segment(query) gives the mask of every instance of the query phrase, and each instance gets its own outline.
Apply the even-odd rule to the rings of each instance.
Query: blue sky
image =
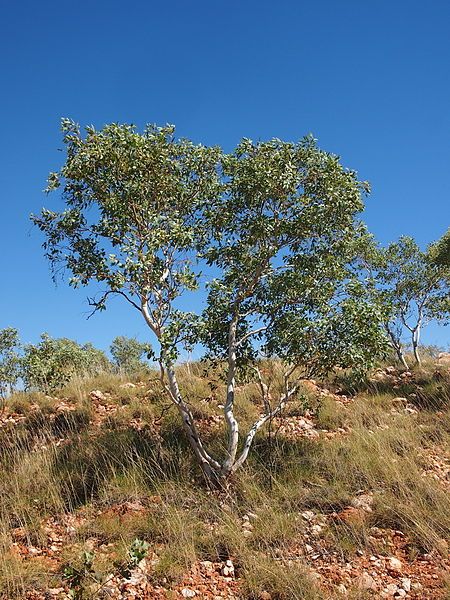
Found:
[[[147,337],[144,323],[117,299],[106,312],[87,320],[86,292],[53,285],[40,246],[42,239],[28,219],[44,205],[58,207],[58,196],[43,196],[47,173],[63,163],[58,122],[63,115],[96,127],[112,121],[131,122],[141,126],[148,122],[175,123],[179,134],[229,150],[244,136],[259,140],[276,136],[294,141],[311,131],[324,149],[340,154],[344,163],[373,184],[364,219],[383,244],[403,234],[412,235],[423,245],[441,236],[450,224],[450,35],[450,3],[446,0],[425,3],[412,0],[365,2],[360,0],[270,1],[261,0],[143,1],[43,1],[9,2],[3,6],[0,44],[2,93],[1,98],[2,129],[0,140],[0,272],[2,284],[0,299],[0,327],[17,326],[25,342],[35,342],[42,331],[107,348],[112,338],[120,334]],[[430,327],[423,337],[426,342],[448,345],[450,329]]]

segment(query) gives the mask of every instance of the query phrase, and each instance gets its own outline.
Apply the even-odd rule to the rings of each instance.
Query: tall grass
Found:
[[[392,402],[399,390],[370,390],[359,396],[351,406],[338,408],[329,398],[322,401],[317,414],[319,428],[335,430],[344,426],[348,433],[329,438],[291,440],[279,436],[270,440],[263,431],[258,438],[247,467],[237,474],[228,491],[210,491],[204,484],[188,448],[174,411],[162,412],[167,403],[151,376],[146,376],[145,385],[125,390],[120,387],[128,378],[110,375],[95,379],[72,382],[60,394],[76,403],[76,410],[68,413],[54,412],[49,399],[16,395],[10,403],[21,403],[25,419],[18,425],[0,428],[0,598],[20,598],[32,587],[43,590],[61,583],[61,572],[34,560],[23,561],[12,548],[18,528],[26,544],[38,547],[48,544],[43,526],[47,518],[81,513],[85,519],[63,551],[63,561],[72,561],[90,538],[111,545],[116,558],[136,536],[151,542],[161,559],[153,571],[154,582],[177,582],[195,561],[232,559],[241,582],[242,598],[257,599],[264,590],[279,599],[318,599],[322,597],[300,556],[289,564],[292,551],[302,545],[305,523],[300,514],[306,510],[331,515],[347,507],[360,492],[374,494],[373,510],[359,522],[347,523],[331,520],[322,533],[326,542],[348,558],[358,550],[371,551],[370,526],[389,527],[403,531],[418,549],[443,551],[443,540],[450,541],[450,495],[442,483],[423,475],[426,448],[450,443],[450,401],[448,379],[423,372],[419,385],[422,396],[434,401],[417,403],[420,411],[412,415],[396,410]],[[219,413],[220,400],[211,396],[211,387],[201,376],[200,367],[192,365],[179,375],[200,420]],[[88,394],[94,388],[110,394],[110,401],[121,407],[120,418],[100,428],[92,424],[93,409]],[[257,412],[257,391],[251,383],[242,390],[241,418],[249,424]],[[124,517],[113,510],[118,504],[139,501],[145,509]],[[138,409],[150,426],[137,431],[128,425]],[[220,423],[208,439],[220,451],[223,434]],[[251,513],[251,535],[244,535],[244,522]],[[105,574],[114,560],[105,558]]]

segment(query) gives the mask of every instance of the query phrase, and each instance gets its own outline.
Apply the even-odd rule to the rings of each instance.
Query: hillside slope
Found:
[[[0,532],[2,557],[0,561],[0,598],[48,599],[53,598],[235,598],[264,600],[362,598],[449,598],[450,486],[450,371],[448,366],[431,364],[421,372],[401,373],[392,367],[377,370],[365,385],[352,390],[344,376],[332,382],[305,381],[303,393],[291,404],[286,414],[259,436],[247,468],[237,474],[226,490],[208,490],[191,458],[175,412],[168,407],[152,374],[132,379],[108,375],[92,380],[75,382],[51,397],[36,393],[17,393],[9,400],[0,420]],[[219,451],[222,443],[221,386],[209,384],[198,364],[188,370],[181,366],[179,375],[204,435]],[[249,424],[257,411],[255,386],[251,383],[240,389],[239,417]]]

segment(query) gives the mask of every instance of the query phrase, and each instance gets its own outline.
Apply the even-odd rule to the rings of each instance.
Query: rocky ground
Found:
[[[324,598],[390,598],[441,599],[450,597],[447,579],[450,572],[448,542],[443,538],[433,551],[422,550],[402,531],[388,527],[370,526],[370,519],[373,508],[373,492],[362,489],[350,501],[348,506],[333,511],[300,510],[298,516],[303,534],[274,557],[288,568],[299,561],[305,565]],[[240,557],[231,555],[217,561],[199,560],[174,582],[156,581],[152,575],[160,559],[158,542],[150,545],[147,555],[125,575],[113,571],[100,582],[86,582],[86,593],[99,598],[130,599],[175,598],[241,599]],[[92,517],[92,508],[81,507],[73,511],[42,519],[42,534],[39,540],[31,539],[26,527],[15,527],[10,532],[10,544],[7,552],[23,562],[49,573],[60,573],[65,563],[68,547],[75,555],[77,547],[94,551],[97,558],[115,552],[114,545],[93,535],[80,543],[78,533]],[[345,426],[327,429],[320,426],[312,412],[301,415],[291,415],[274,424],[275,435],[289,438],[328,439],[349,435],[349,428]],[[450,493],[450,453],[446,444],[436,444],[423,451],[423,477],[432,479]],[[161,500],[157,495],[96,508],[95,518],[113,514],[126,530],[128,520],[152,512]],[[357,528],[366,523],[368,540],[364,549],[353,551],[337,548],[323,532],[344,525]],[[114,401],[113,394],[94,388],[88,395],[95,409],[91,419],[92,430],[104,427],[107,420],[127,408]],[[339,389],[331,391],[313,381],[305,383],[308,393],[330,398],[345,411],[350,410],[355,398]],[[30,600],[77,598],[63,579],[59,578],[59,584],[46,590],[28,589],[23,595]],[[414,373],[401,373],[391,367],[374,372],[373,381],[388,383],[395,392],[407,380],[414,381]],[[410,392],[409,396],[392,398],[392,415],[403,414],[414,420],[420,409],[414,401],[416,392]],[[51,397],[55,406],[50,418],[55,419],[58,414],[76,410],[77,404],[69,399]],[[250,539],[259,516],[256,511],[241,517],[242,535]],[[20,424],[28,416],[6,409],[0,420],[0,428]],[[158,428],[157,418],[151,423],[136,415],[129,424],[137,430],[147,427]],[[202,418],[201,426],[206,429],[220,426],[221,418],[215,415]],[[70,444],[69,437],[62,435],[50,442],[56,446]],[[281,598],[264,589],[258,594],[261,600]],[[139,384],[125,382],[121,387],[131,389]],[[28,411],[39,410],[32,403]]]

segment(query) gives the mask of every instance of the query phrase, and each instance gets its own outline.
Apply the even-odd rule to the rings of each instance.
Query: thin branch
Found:
[[[141,309],[138,304],[133,301],[125,292],[118,290],[108,290],[102,294],[99,301],[92,297],[91,298],[87,298],[89,306],[93,306],[94,308],[87,318],[89,319],[98,311],[100,307],[106,300],[110,295],[119,295],[123,297],[135,308],[141,312]]]
[[[262,332],[266,330],[268,326],[264,326],[257,329],[248,332],[239,339],[236,343],[236,347],[238,347],[246,340],[252,336]]]

